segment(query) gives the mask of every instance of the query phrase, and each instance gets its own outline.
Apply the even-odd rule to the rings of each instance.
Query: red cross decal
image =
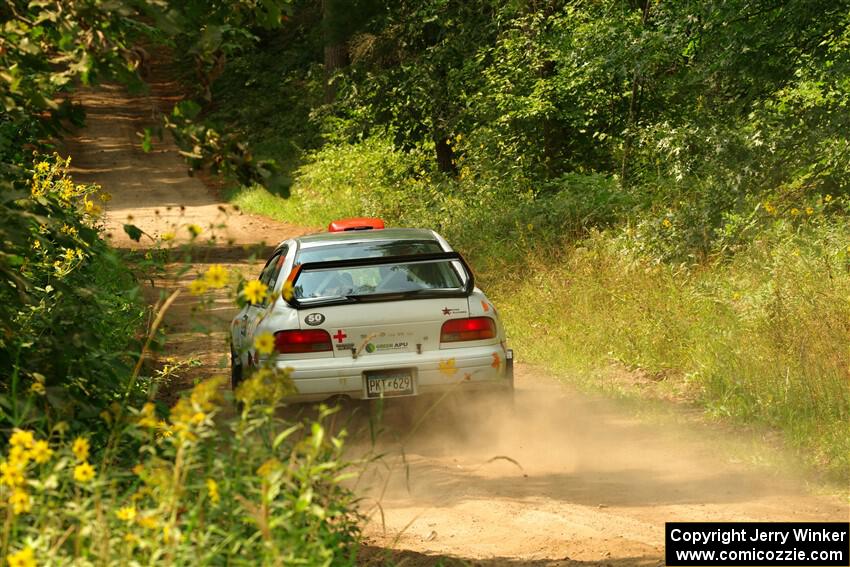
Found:
[[[451,314],[453,310],[447,307],[444,307],[442,311],[443,314],[447,316]]]
[[[338,330],[336,334],[332,336],[335,339],[341,344],[348,335],[343,332],[343,330]]]

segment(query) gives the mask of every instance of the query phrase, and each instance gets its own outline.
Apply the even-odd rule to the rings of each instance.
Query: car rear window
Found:
[[[301,273],[294,288],[295,299],[308,299],[350,297],[365,298],[390,294],[400,294],[425,295],[430,293],[462,290],[467,280],[460,274],[465,273],[460,262],[449,260],[436,260],[419,262],[404,262],[371,266],[319,269]]]
[[[390,264],[319,270],[302,273],[294,290],[296,299],[331,297],[365,296],[440,290],[457,290],[463,287],[463,282],[452,261],[443,261]]]
[[[432,240],[387,240],[385,241],[372,241],[313,247],[299,250],[295,260],[295,264],[351,259],[428,254],[444,252],[438,241]]]

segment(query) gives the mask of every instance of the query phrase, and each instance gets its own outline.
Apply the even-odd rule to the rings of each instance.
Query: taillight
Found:
[[[456,319],[448,320],[442,325],[440,342],[452,342],[491,339],[496,336],[496,328],[494,320],[489,317],[474,317],[476,318]]]
[[[332,345],[331,338],[327,331],[316,329],[309,330],[295,330],[279,331],[275,333],[275,346],[278,353],[283,354],[306,353],[323,352],[332,351]]]

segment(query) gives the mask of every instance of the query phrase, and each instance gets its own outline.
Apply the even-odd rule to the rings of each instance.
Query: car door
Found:
[[[259,324],[267,314],[273,302],[266,298],[262,302],[246,306],[245,319],[245,347],[247,351],[253,349],[254,334],[256,329]],[[275,288],[276,283],[286,259],[288,247],[284,247],[276,251],[269,260],[261,273],[259,280],[267,286],[268,293],[272,293]]]

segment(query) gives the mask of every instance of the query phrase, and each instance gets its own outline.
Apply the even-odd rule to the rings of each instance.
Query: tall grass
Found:
[[[823,235],[822,241],[833,241],[832,255],[800,247],[784,233],[786,226],[740,253],[730,261],[719,261],[691,270],[651,262],[626,253],[621,244],[600,233],[565,253],[555,264],[533,259],[529,276],[501,288],[499,294],[514,345],[523,358],[559,369],[593,387],[602,387],[625,369],[632,371],[618,387],[631,392],[651,393],[701,403],[711,414],[758,422],[781,428],[812,462],[842,476],[850,470],[850,438],[847,434],[850,406],[848,371],[850,367],[850,275],[847,270],[849,254],[836,236]]]

